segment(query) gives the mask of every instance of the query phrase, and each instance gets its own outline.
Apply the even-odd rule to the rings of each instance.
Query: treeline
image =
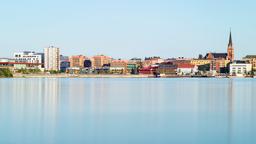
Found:
[[[1,78],[6,77],[13,77],[13,75],[11,71],[7,68],[0,68],[0,77],[3,77]]]
[[[41,72],[41,70],[39,69],[20,69],[16,71],[17,73],[28,74],[36,74]]]

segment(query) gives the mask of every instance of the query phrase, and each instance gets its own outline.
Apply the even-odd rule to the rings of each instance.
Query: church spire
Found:
[[[232,36],[231,29],[230,31],[229,42],[228,47],[233,47]]]
[[[235,60],[234,59],[234,49],[232,39],[231,29],[230,31],[229,40],[227,52],[227,59],[231,61]]]

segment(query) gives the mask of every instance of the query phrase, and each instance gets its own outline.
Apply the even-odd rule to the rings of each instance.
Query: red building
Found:
[[[152,65],[150,66],[141,68],[139,71],[140,74],[153,74],[157,72],[158,66]]]

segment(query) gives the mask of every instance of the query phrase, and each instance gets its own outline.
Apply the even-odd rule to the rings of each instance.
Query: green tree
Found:
[[[11,71],[9,70],[11,69],[5,68],[0,68],[0,77],[13,77],[13,75]]]

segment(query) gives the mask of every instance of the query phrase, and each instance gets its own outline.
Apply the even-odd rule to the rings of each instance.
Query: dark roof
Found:
[[[246,58],[256,58],[256,55],[246,55],[245,59]]]
[[[250,63],[248,61],[244,60],[237,60],[232,63],[237,64],[243,64]]]
[[[205,57],[206,58],[207,58],[209,54],[212,54],[214,56],[212,57],[216,59],[220,58],[227,59],[225,58],[229,55],[227,53],[207,53]]]

